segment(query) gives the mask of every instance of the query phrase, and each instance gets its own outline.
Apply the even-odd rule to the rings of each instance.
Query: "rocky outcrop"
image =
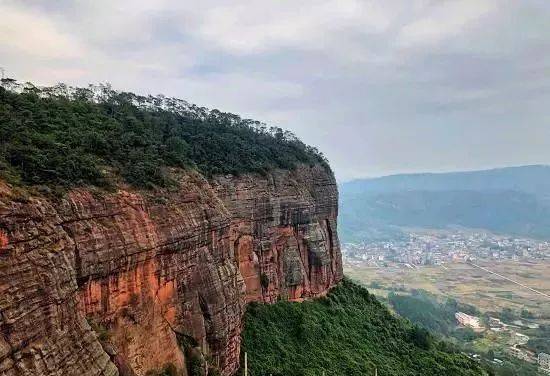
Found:
[[[0,183],[0,375],[143,375],[171,363],[183,375],[189,360],[197,351],[226,376],[238,370],[242,319],[247,301],[299,300],[321,295],[342,278],[340,250],[336,231],[337,191],[333,176],[320,166],[302,166],[292,172],[279,170],[265,176],[221,176],[208,180],[197,173],[174,172],[179,176],[177,189],[140,192],[123,187],[112,193],[81,189],[73,190],[61,198],[29,193]]]

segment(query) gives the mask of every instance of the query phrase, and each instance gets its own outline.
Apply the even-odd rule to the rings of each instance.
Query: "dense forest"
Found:
[[[268,128],[264,124],[228,113],[202,108],[178,99],[161,96],[145,97],[130,93],[114,91],[109,85],[91,86],[87,88],[73,88],[62,85],[40,89],[30,84],[21,85],[10,79],[3,79],[0,93],[0,176],[13,184],[39,185],[65,187],[85,185],[108,186],[119,177],[128,183],[138,187],[168,186],[172,183],[169,168],[195,169],[207,176],[218,174],[265,173],[275,168],[291,169],[300,164],[321,164],[328,168],[326,160],[318,150],[306,145],[289,132],[275,127]]]
[[[252,375],[323,375],[373,375],[376,368],[379,375],[393,376],[412,375],[481,375],[485,374],[478,364],[455,351],[447,342],[438,340],[427,331],[394,315],[365,289],[345,279],[341,284],[332,290],[326,297],[301,303],[281,302],[274,305],[251,304],[247,312],[243,336],[242,352],[248,352],[249,368]]]

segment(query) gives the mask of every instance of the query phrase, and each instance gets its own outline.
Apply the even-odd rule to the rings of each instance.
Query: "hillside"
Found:
[[[373,375],[377,367],[379,375],[392,376],[414,375],[423,376],[440,376],[483,375],[484,371],[474,362],[462,355],[450,351],[447,343],[439,342],[426,332],[411,325],[406,321],[392,314],[365,289],[345,279],[324,298],[303,303],[281,302],[271,306],[254,304],[249,307],[246,316],[242,350],[248,352],[249,366],[252,375],[296,376],[307,375],[337,375],[354,376]]]
[[[399,191],[421,190],[430,191],[465,190],[476,191],[519,191],[544,195],[548,195],[550,191],[550,166],[540,165],[523,166],[491,169],[487,170],[443,173],[426,173],[393,175],[377,178],[355,180],[347,182],[342,185],[346,189],[346,193],[384,193]]]
[[[513,234],[543,238],[550,238],[550,166],[526,166],[519,167],[460,173],[397,175],[374,179],[359,180],[341,184],[340,189],[341,201],[341,229],[344,240],[353,241],[379,237],[399,236],[399,228],[404,227],[444,228],[452,226],[459,226],[471,228],[481,228],[500,233]]]

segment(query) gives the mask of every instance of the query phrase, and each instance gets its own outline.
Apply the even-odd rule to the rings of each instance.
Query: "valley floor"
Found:
[[[458,262],[435,266],[409,267],[397,264],[379,268],[345,268],[344,273],[351,278],[367,285],[376,281],[384,289],[376,289],[371,286],[369,290],[380,296],[386,296],[388,292],[387,288],[402,289],[422,289],[430,292],[438,296],[452,297],[462,302],[474,305],[482,311],[500,311],[506,307],[516,310],[526,309],[550,320],[550,299],[489,272],[482,270],[464,262]],[[493,272],[535,289],[550,296],[550,260],[532,262],[522,262],[512,261],[490,262],[479,261],[475,263]]]

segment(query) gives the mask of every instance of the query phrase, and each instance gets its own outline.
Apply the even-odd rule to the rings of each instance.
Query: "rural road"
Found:
[[[550,299],[550,295],[547,294],[528,286],[514,280],[502,275],[492,271],[482,266],[475,264],[471,262],[468,262],[468,264],[485,271],[515,284],[519,286],[527,289],[531,291],[548,299]]]

